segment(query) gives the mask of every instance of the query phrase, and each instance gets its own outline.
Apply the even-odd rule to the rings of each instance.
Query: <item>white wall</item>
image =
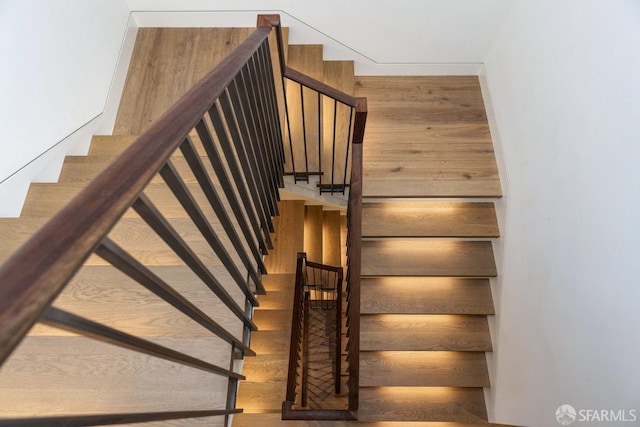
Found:
[[[486,79],[508,170],[509,191],[505,228],[503,273],[495,296],[501,311],[496,318],[492,412],[497,422],[536,426],[557,426],[554,413],[560,404],[571,404],[577,409],[636,409],[640,423],[640,282],[638,272],[640,264],[640,90],[640,2],[633,0],[516,0],[485,59]]]
[[[18,214],[30,181],[56,179],[62,157],[68,153],[83,153],[92,133],[110,132],[109,121],[113,119],[119,97],[118,84],[124,81],[114,74],[125,36],[135,30],[129,23],[129,12],[125,0],[1,0],[0,5],[0,95],[0,216],[14,216]],[[108,98],[112,85],[115,99],[109,105]]]
[[[238,3],[226,0],[127,0],[140,26],[209,26],[223,24],[237,26],[255,26],[255,15],[259,11],[280,13],[284,25],[289,26],[291,43],[320,43],[324,45],[326,59],[354,59],[358,75],[403,74],[476,74],[512,0],[420,0],[391,2],[382,0],[327,0],[316,2],[293,0],[246,0]]]

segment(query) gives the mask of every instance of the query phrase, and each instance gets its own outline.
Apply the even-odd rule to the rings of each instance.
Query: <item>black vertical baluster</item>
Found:
[[[291,163],[292,173],[294,177],[296,173],[294,153],[293,146],[293,140],[291,132],[291,127],[289,113],[288,102],[286,92],[286,87],[285,78],[283,77],[282,81],[284,106],[285,110],[285,118],[287,130],[289,146],[291,158]]]
[[[265,109],[265,113],[267,120],[267,128],[270,136],[269,140],[270,144],[270,150],[273,156],[275,171],[275,177],[277,180],[277,185],[281,187],[282,177],[282,168],[281,149],[277,148],[281,145],[281,137],[277,136],[278,129],[277,122],[278,120],[277,111],[273,108],[272,95],[273,80],[269,81],[270,72],[268,62],[265,60],[268,53],[268,38],[265,42],[257,52],[257,64],[260,71],[259,75],[260,79],[259,86],[261,88],[263,97],[263,106]]]
[[[241,354],[254,355],[256,354],[241,342],[232,334],[202,311],[158,276],[110,239],[105,237],[97,248],[95,253],[135,281],[183,313],[238,350]],[[242,321],[250,324],[249,319],[235,303],[231,297],[222,289],[216,289],[216,295],[222,292],[220,299],[231,311],[236,313]],[[145,200],[144,193],[140,199]],[[243,324],[248,327],[246,323]]]
[[[225,115],[229,114],[228,111],[230,107],[226,105],[229,101],[234,110],[239,132],[242,137],[243,145],[242,149],[253,173],[256,182],[260,187],[260,192],[262,200],[267,200],[272,204],[276,204],[276,200],[267,177],[266,167],[263,156],[257,149],[257,143],[255,134],[251,132],[249,122],[251,118],[247,113],[240,100],[242,97],[239,92],[239,85],[243,76],[239,75],[232,81],[227,90],[229,98],[222,106],[225,111]]]
[[[304,101],[304,89],[302,84],[300,84],[301,109],[302,115],[302,123],[303,139],[304,155],[305,163],[306,179],[306,183],[309,183],[309,169],[308,164],[307,143],[306,120]],[[297,182],[297,177],[294,181]]]
[[[243,213],[239,202],[230,179],[220,159],[220,156],[206,124],[201,120],[195,127],[204,148],[226,196],[229,201],[233,211],[237,218],[244,218],[245,213],[253,229],[254,235],[258,242],[263,255],[268,254],[268,249],[273,247],[270,241],[270,237],[268,233],[264,234],[261,231],[257,214],[252,208],[248,199],[248,195],[240,190],[240,195],[244,208],[244,213]]]
[[[273,232],[273,225],[270,217],[267,217],[263,206],[258,197],[257,191],[255,187],[250,185],[247,193],[247,185],[241,177],[243,176],[232,148],[232,145],[226,133],[224,125],[217,104],[214,104],[208,112],[217,135],[219,139],[220,145],[225,155],[226,160],[232,175],[236,181],[236,187],[247,204],[246,206],[251,204],[251,200],[256,211],[262,227],[262,232],[266,240],[270,239],[269,232]]]
[[[248,74],[249,79],[244,81],[248,84],[250,98],[256,107],[252,110],[254,115],[254,123],[258,128],[258,134],[260,137],[257,141],[265,154],[266,164],[271,166],[267,168],[267,175],[271,184],[270,188],[274,195],[278,194],[278,181],[276,176],[275,159],[271,152],[268,140],[269,135],[266,129],[266,120],[264,114],[264,109],[262,108],[261,95],[258,73],[255,66],[255,54],[248,62],[244,70],[245,74],[245,78]],[[271,216],[278,216],[277,205],[269,204]]]
[[[268,39],[265,40],[267,47],[264,52],[267,73],[266,74],[267,82],[266,86],[269,92],[271,109],[275,118],[274,121],[274,127],[276,146],[278,155],[279,169],[279,178],[280,186],[284,187],[283,177],[284,171],[284,149],[282,132],[281,121],[275,87],[275,81],[268,40]]]
[[[270,165],[263,147],[260,141],[253,111],[256,107],[251,101],[250,95],[247,89],[248,84],[247,82],[250,78],[244,68],[230,86],[229,92],[234,109],[238,112],[242,114],[242,120],[238,121],[241,131],[246,137],[245,142],[249,142],[248,153],[252,153],[260,172],[259,176],[263,183],[266,199],[269,204],[269,211],[273,213],[274,209],[277,215],[277,202],[279,195],[276,186],[272,185],[269,175]]]
[[[238,286],[254,304],[258,303],[242,274],[208,221],[188,188],[169,160],[160,170],[160,175],[215,253]],[[143,217],[173,249],[172,241],[179,242],[180,238],[175,232],[171,233],[171,228],[166,221],[162,222],[159,213],[150,202],[143,204],[138,202],[144,201],[140,197],[133,206],[137,213]],[[192,265],[198,266],[190,260],[195,254],[175,251],[183,261],[195,271]],[[162,229],[166,230],[164,234],[159,233]],[[202,269],[204,265],[201,261],[199,264]],[[260,281],[255,286],[260,287]]]
[[[272,140],[274,136],[269,132],[268,125],[268,120],[265,106],[267,101],[263,98],[261,69],[257,68],[256,57],[254,56],[243,71],[245,81],[250,97],[249,99],[253,99],[252,111],[255,119],[254,122],[259,126],[258,131],[261,138],[256,139],[256,145],[263,154],[266,167],[265,181],[273,198],[270,202],[270,211],[273,216],[278,215],[278,209],[277,202],[279,199],[279,186],[277,158]]]
[[[252,145],[248,139],[244,139],[240,131],[240,123],[243,118],[243,113],[242,109],[234,111],[232,107],[230,97],[227,89],[219,98],[220,108],[225,121],[226,121],[230,136],[230,141],[233,145],[248,187],[253,197],[254,205],[258,203],[262,206],[266,200],[270,198],[264,182],[261,175],[261,170],[254,164],[250,164],[248,151]],[[228,157],[233,151],[230,146],[225,150],[223,145],[223,150]],[[220,114],[215,105],[211,109]]]
[[[53,307],[48,307],[41,317],[40,322],[49,326],[66,330],[81,335],[86,336],[124,348],[194,368],[215,374],[245,380],[244,376],[188,355],[121,331],[91,320]],[[65,425],[84,425],[66,423]]]
[[[337,100],[334,100],[333,128],[333,132],[332,155],[331,178],[331,194],[333,195],[334,191],[334,187],[335,181],[334,182],[335,164],[336,138],[337,120]]]
[[[261,280],[253,266],[245,249],[224,205],[217,192],[190,138],[191,137],[187,137],[180,147],[180,149],[198,182],[220,222],[258,289],[262,287]],[[247,244],[252,252],[261,272],[266,272],[262,258],[254,239],[250,234],[247,225],[242,223],[241,218],[237,218],[241,228],[244,226],[245,237]]]

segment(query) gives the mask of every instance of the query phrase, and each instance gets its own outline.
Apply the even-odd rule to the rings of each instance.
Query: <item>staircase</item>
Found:
[[[494,314],[489,280],[497,274],[490,240],[499,236],[493,200],[502,194],[479,85],[476,77],[355,77],[351,61],[322,61],[322,46],[289,46],[288,65],[348,93],[369,98],[369,112],[364,148],[363,212],[359,426],[418,426],[447,427],[488,425],[483,388],[490,387],[485,354],[492,350],[487,317]],[[225,397],[228,381],[142,355],[138,355],[38,324],[0,372],[0,417],[68,413],[199,409]],[[33,184],[20,219],[0,219],[1,261],[62,206],[208,70],[251,32],[247,29],[150,29],[140,32],[113,136],[95,137],[88,157],[68,157],[58,184]],[[295,253],[303,250],[330,265],[344,265],[345,217],[296,200],[282,200],[271,236],[274,248],[264,262],[269,273],[263,280],[266,291],[251,321],[259,330],[252,333],[251,348],[257,355],[244,360],[237,405],[246,413],[234,416],[234,426],[344,426],[353,422],[280,421],[280,411],[285,388]],[[55,303],[59,306],[222,366],[239,369],[241,363],[221,340],[197,329],[193,322],[93,255]],[[130,211],[110,236],[195,301],[239,339],[243,339],[243,323],[207,291],[162,240],[151,235],[138,215]],[[200,239],[183,209],[156,177],[146,192],[212,269],[232,285],[234,280]],[[338,156],[334,165],[319,164],[316,153],[308,157],[309,169],[318,168],[327,176],[351,170]],[[217,416],[159,425],[225,425],[225,416]],[[233,300],[244,309],[244,295],[237,286],[225,287]],[[184,158],[174,154],[175,168],[189,176]],[[305,230],[306,222],[322,225],[327,234]],[[285,149],[287,165],[303,154]],[[333,107],[324,101],[320,107],[324,116],[333,114]],[[308,104],[304,115],[317,116],[319,107]],[[311,235],[320,236],[327,244],[311,243]],[[234,253],[233,262],[242,266],[242,260]]]
[[[478,81],[476,77],[357,77],[356,94],[368,97],[369,111],[367,134],[364,147],[361,331],[359,420],[364,421],[422,421],[468,423],[485,423],[487,419],[483,388],[490,386],[485,355],[492,348],[486,316],[494,314],[489,279],[497,274],[490,239],[499,235],[493,203],[489,201],[477,202],[470,198],[500,198],[500,185]]]

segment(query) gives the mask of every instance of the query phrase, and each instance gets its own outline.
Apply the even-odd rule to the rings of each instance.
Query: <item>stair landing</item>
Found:
[[[416,76],[408,77],[388,77],[369,76],[356,78],[356,97],[367,97],[369,107],[364,149],[364,172],[363,197],[501,197],[501,188],[484,106],[477,76],[457,76],[435,77]]]

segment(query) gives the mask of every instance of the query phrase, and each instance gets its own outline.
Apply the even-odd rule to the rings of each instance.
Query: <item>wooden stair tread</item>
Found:
[[[295,285],[295,274],[278,273],[274,273],[270,273],[262,277],[264,286],[267,291],[278,291],[289,290],[293,293],[293,288]]]
[[[138,136],[136,135],[94,135],[92,138],[88,153],[88,157],[95,156],[116,156],[122,153]]]
[[[465,423],[486,422],[487,417],[483,388],[431,387],[360,387],[359,420],[364,421],[452,421]]]
[[[490,385],[484,352],[454,352],[446,351],[426,352],[404,351],[396,352],[390,351],[360,352],[360,387],[392,386],[455,387],[486,387]]]
[[[380,278],[361,278],[361,310],[362,314],[371,313],[437,314],[494,314],[494,309],[489,281],[488,279],[479,279],[416,277],[384,277]]]
[[[293,298],[293,294],[288,291],[268,291],[266,295],[262,295],[259,299],[260,305],[260,309],[269,310],[275,309],[278,310],[284,310],[291,309],[291,306]]]
[[[296,45],[290,44],[288,47],[288,61],[287,65],[291,68],[304,73],[313,78],[322,81],[324,73],[323,54],[323,46],[319,44],[312,44]]]
[[[174,102],[203,77],[238,45],[252,33],[253,28],[141,28],[138,33],[114,128],[114,134],[139,134],[154,120],[166,111]]]
[[[365,155],[378,152],[391,151],[392,147],[385,145],[385,141],[394,140],[393,147],[403,150],[411,145],[413,150],[432,150],[454,154],[460,149],[464,151],[474,148],[483,150],[487,152],[494,152],[488,123],[469,122],[441,123],[434,123],[427,121],[412,123],[403,122],[401,127],[394,126],[389,124],[390,120],[380,118],[372,123],[367,123],[367,137],[367,143],[373,146],[372,150],[366,150]]]
[[[431,181],[420,179],[403,179],[391,180],[387,177],[378,179],[370,176],[364,179],[363,184],[363,197],[370,198],[391,198],[395,197],[422,198],[438,197],[445,198],[461,197],[462,198],[475,198],[502,197],[500,183],[492,180],[484,181],[461,180],[447,181]]]
[[[499,237],[499,233],[494,203],[444,202],[391,202],[387,203],[363,203],[362,232],[363,237]]]
[[[58,182],[83,182],[87,183],[91,181],[117,158],[116,156],[66,156]],[[186,183],[195,183],[197,182],[191,170],[184,157],[174,155],[170,160],[182,178]],[[207,157],[202,155],[201,159],[203,164],[208,172],[211,179],[214,183],[217,182],[217,178]],[[158,173],[152,178],[151,183],[163,183],[164,181]]]
[[[63,207],[77,194],[86,187],[86,183],[80,182],[62,182],[60,183],[32,183],[29,190],[22,212],[21,217],[51,217]],[[166,185],[158,183],[151,183],[146,187],[144,192],[166,217],[170,218],[177,217],[185,217],[186,213],[171,191]],[[188,188],[207,217],[215,217],[207,199],[202,192],[198,184],[186,183]],[[130,210],[125,212],[125,216],[136,215]],[[228,208],[227,202],[223,199],[224,206]],[[218,195],[222,195],[222,191],[218,191]]]
[[[445,276],[492,277],[497,275],[491,242],[483,241],[426,241],[389,240],[385,241],[362,241],[362,276]]]
[[[265,324],[257,320],[258,331],[254,331],[251,335],[250,347],[258,354],[264,355],[271,354],[288,357],[289,351],[290,337],[289,333],[285,333],[281,330],[267,330]],[[254,321],[256,321],[254,316]]]
[[[282,421],[280,413],[244,413],[233,416],[233,427],[281,427],[285,425],[288,427],[511,427],[506,425],[477,422],[468,423],[450,422],[398,421],[374,422],[332,421],[320,421],[292,420]]]
[[[361,315],[360,347],[361,351],[395,350],[410,351],[492,351],[492,344],[486,316],[454,315],[389,315],[391,314],[377,315]]]
[[[292,316],[291,309],[281,310],[273,309],[275,310],[255,310],[253,319],[260,331],[273,331],[283,327],[283,325],[291,325],[291,320]],[[288,351],[288,345],[286,350]]]
[[[256,356],[246,360],[243,366],[242,374],[246,376],[247,381],[264,381],[269,380],[276,381],[287,377],[288,367],[288,354],[276,354],[270,353],[268,354],[257,354]]]
[[[185,265],[180,257],[140,218],[127,217],[121,219],[109,233],[108,237],[145,265],[150,266],[175,265]],[[187,244],[207,266],[219,266],[223,263],[189,218],[172,218],[171,224]],[[3,240],[7,242],[0,252],[0,259],[7,257],[34,233],[40,225],[38,220],[32,221],[18,219],[14,222],[20,225],[13,228],[3,227],[2,232]],[[215,227],[219,239],[242,274],[246,274],[246,269],[228,238],[219,227]],[[108,265],[109,263],[97,255],[92,255],[86,260],[86,265]],[[31,224],[38,225],[32,228]]]
[[[244,409],[244,413],[266,412],[275,411],[280,412],[286,393],[286,377],[276,379],[252,381],[248,379],[239,383],[239,386],[236,406]]]
[[[83,266],[70,281],[54,302],[53,306],[94,320],[137,336],[156,337],[168,336],[188,338],[204,338],[218,342],[219,338],[215,337],[212,333],[113,267],[109,266]],[[242,338],[243,324],[187,266],[156,266],[149,268],[164,281],[195,305],[202,311],[238,338]],[[68,335],[68,332],[39,324],[30,331],[30,335]],[[244,307],[244,295],[236,285],[229,285],[226,290],[232,298],[240,307]],[[213,274],[220,278],[224,269],[211,267]]]
[[[3,402],[3,417],[122,412],[132,412],[194,410],[210,405],[211,399],[224,401],[227,379],[221,376],[191,368],[87,338],[74,336],[60,337],[39,336],[25,338],[0,371],[0,396]],[[230,348],[221,346],[217,343],[199,339],[193,340],[159,337],[153,342],[183,351],[188,347],[190,354],[221,366],[229,366]],[[24,399],[29,400],[29,405],[24,405]]]

